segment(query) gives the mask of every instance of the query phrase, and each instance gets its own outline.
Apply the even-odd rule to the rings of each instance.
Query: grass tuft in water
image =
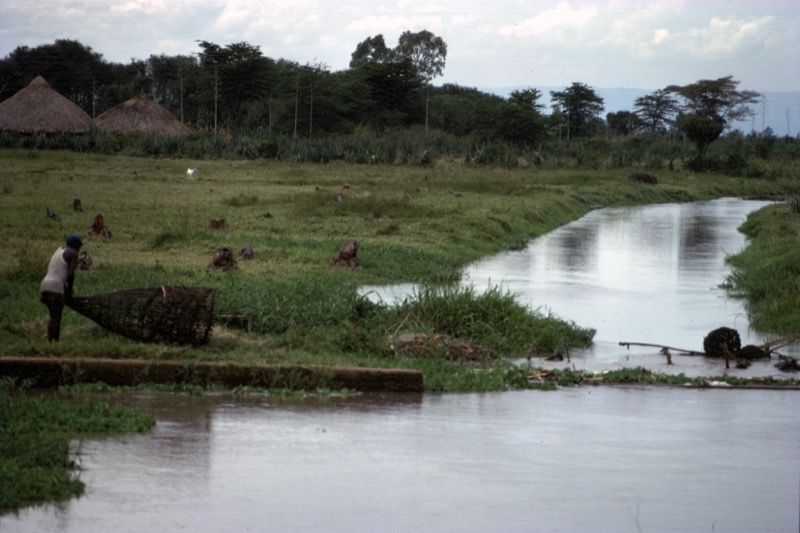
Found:
[[[393,310],[397,328],[406,331],[448,335],[463,340],[470,341],[509,357],[524,355],[534,341],[539,352],[554,353],[567,348],[582,348],[590,346],[595,333],[594,329],[577,327],[574,323],[530,309],[518,302],[514,295],[500,287],[495,286],[479,294],[473,287],[456,285],[422,287]]]
[[[154,419],[142,411],[112,406],[101,400],[86,400],[74,403],[52,396],[27,396],[24,386],[18,386],[14,381],[4,378],[0,382],[0,470],[3,474],[3,481],[0,485],[0,513],[45,501],[62,500],[84,493],[84,484],[78,477],[79,450],[70,446],[70,441],[75,437],[100,433],[141,432],[149,430],[155,423]]]

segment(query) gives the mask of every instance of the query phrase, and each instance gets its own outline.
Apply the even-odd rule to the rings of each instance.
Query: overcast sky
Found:
[[[448,52],[443,76],[432,81],[436,85],[451,83],[480,89],[506,87],[565,87],[576,81],[597,88],[627,87],[652,90],[730,75],[741,82],[739,88],[760,91],[800,91],[800,3],[796,0],[588,0],[490,1],[456,0],[439,1],[375,0],[343,1],[323,0],[0,0],[0,57],[5,57],[17,47],[49,44],[58,39],[76,39],[112,62],[128,63],[132,59],[147,59],[151,54],[182,55],[195,54],[200,50],[196,41],[203,40],[222,45],[244,41],[259,48],[265,56],[327,67],[330,71],[345,70],[359,41],[382,33],[389,48],[394,47],[401,32],[428,30],[446,41]]]

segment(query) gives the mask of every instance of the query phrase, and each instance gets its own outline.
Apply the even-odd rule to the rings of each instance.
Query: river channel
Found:
[[[703,357],[675,356],[670,366],[658,347],[620,346],[620,342],[662,345],[702,352],[704,337],[711,331],[722,326],[737,329],[743,344],[761,344],[776,338],[751,330],[743,300],[731,297],[720,285],[730,271],[725,258],[742,250],[747,240],[737,229],[751,212],[765,206],[769,202],[728,198],[708,202],[600,209],[534,240],[523,250],[499,254],[472,264],[464,271],[463,282],[479,290],[500,286],[515,294],[520,301],[530,307],[596,330],[593,346],[585,350],[572,350],[569,363],[579,369],[598,371],[639,365],[662,373],[711,376],[725,374],[724,362]],[[416,289],[410,285],[365,288],[373,300],[391,303],[407,296]],[[786,375],[774,368],[774,361],[754,362],[749,369],[729,368],[726,373],[746,377]],[[800,354],[800,342],[783,348],[780,353],[796,357]]]
[[[111,395],[112,401],[145,408],[157,418],[157,426],[148,434],[89,440],[80,445],[81,478],[87,485],[86,495],[60,504],[26,509],[0,517],[0,532],[66,532],[410,531],[777,532],[796,532],[800,527],[800,391],[787,390],[711,388],[586,386],[559,390],[447,395],[374,394],[297,399],[257,396]],[[741,303],[717,288],[727,271],[723,258],[746,244],[736,228],[749,212],[765,203],[721,200],[698,204],[599,210],[532,243],[527,249],[478,262],[465,271],[465,281],[478,287],[502,282],[528,303],[598,331],[594,348],[571,354],[570,365],[595,370],[643,364],[661,371],[715,376],[726,372],[721,362],[683,356],[670,365],[653,348],[620,348],[619,341],[659,343],[700,350],[705,332],[720,326],[736,327],[746,344],[763,340],[750,330]],[[768,361],[744,370],[729,368],[728,373],[781,374]],[[384,300],[402,296],[403,288],[369,289]]]

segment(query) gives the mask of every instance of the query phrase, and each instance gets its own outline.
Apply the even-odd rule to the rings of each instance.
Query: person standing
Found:
[[[59,341],[60,335],[60,327],[63,309],[66,302],[72,295],[74,278],[79,256],[79,250],[83,243],[79,235],[68,235],[66,239],[66,246],[58,248],[51,258],[48,267],[47,273],[40,286],[40,301],[46,305],[49,313],[49,320],[47,328],[47,336],[49,341]]]

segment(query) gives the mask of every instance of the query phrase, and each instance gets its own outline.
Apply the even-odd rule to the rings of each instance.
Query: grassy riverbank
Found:
[[[773,332],[785,336],[800,334],[800,195],[792,198],[787,202],[770,206],[751,214],[739,229],[749,238],[751,244],[744,250],[728,259],[734,270],[727,281],[727,286],[745,299],[751,323],[757,330]]]
[[[481,294],[445,285],[458,280],[462,266],[498,251],[520,248],[530,239],[577,218],[595,207],[713,199],[725,196],[784,195],[800,192],[794,168],[771,172],[769,180],[698,174],[685,170],[659,171],[657,186],[627,180],[633,169],[577,170],[504,169],[468,166],[452,160],[439,160],[433,166],[309,165],[289,162],[232,160],[197,161],[5,150],[0,175],[0,198],[8,215],[2,231],[6,252],[1,258],[3,312],[0,321],[0,355],[91,357],[281,364],[346,365],[421,369],[428,390],[478,390],[507,387],[503,379],[474,384],[474,370],[448,358],[442,343],[431,342],[422,347],[429,357],[411,357],[396,350],[396,336],[416,333],[459,340],[475,350],[500,356],[524,356],[534,342],[539,355],[590,344],[593,324],[573,324],[568,317],[544,316],[521,306],[499,288]],[[95,268],[77,273],[76,293],[86,295],[139,287],[175,284],[217,287],[217,314],[220,318],[209,344],[199,348],[139,344],[109,333],[72,311],[65,311],[61,343],[51,344],[44,338],[46,312],[37,299],[38,285],[51,253],[67,233],[81,233]],[[407,282],[431,285],[398,308],[377,305],[355,292],[359,286]],[[238,260],[238,269],[226,272],[206,269],[216,249],[227,247],[236,253],[249,244],[254,249],[254,260]],[[328,265],[344,241],[358,240],[359,269]],[[113,235],[109,238],[86,234],[96,214],[101,214]],[[210,229],[211,220],[226,219],[226,229]],[[194,180],[187,179],[186,168],[199,167]],[[46,208],[58,214],[60,221],[45,216]],[[85,211],[72,209],[76,197]]]

